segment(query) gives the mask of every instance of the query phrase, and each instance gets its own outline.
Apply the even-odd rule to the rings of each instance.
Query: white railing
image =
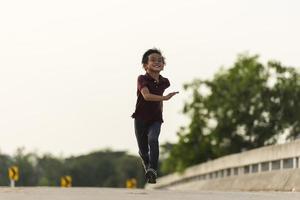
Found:
[[[158,179],[158,183],[155,185],[147,185],[147,188],[167,188],[184,184],[191,182],[195,182],[222,179],[232,177],[238,177],[246,175],[257,174],[267,172],[274,172],[280,170],[294,169],[298,169],[300,165],[300,140],[297,140],[290,143],[268,146],[244,152],[227,156],[214,160],[198,165],[186,169],[184,173],[177,173],[162,177]]]

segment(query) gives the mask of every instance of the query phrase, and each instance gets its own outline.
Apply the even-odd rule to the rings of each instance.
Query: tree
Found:
[[[66,159],[65,164],[67,168],[67,172],[72,176],[73,180],[73,185],[76,186],[117,187],[125,187],[126,179],[131,178],[136,178],[138,183],[138,187],[143,187],[145,183],[144,178],[143,170],[140,163],[138,163],[138,158],[134,156],[127,155],[127,153],[122,151],[118,152],[106,151],[100,151],[76,157],[73,157]]]
[[[37,160],[38,156],[34,153],[25,153],[25,148],[18,148],[14,157],[13,162],[14,165],[18,166],[19,170],[19,179],[16,183],[16,186],[33,186],[37,185],[38,181],[38,177],[34,174],[36,174],[36,170]]]
[[[15,165],[19,168],[19,179],[16,183],[16,186],[60,186],[60,178],[69,174],[72,178],[72,186],[91,187],[124,187],[127,179],[135,178],[137,181],[137,187],[143,187],[145,184],[144,171],[138,157],[129,155],[125,152],[121,151],[114,152],[109,150],[93,152],[85,155],[73,156],[65,159],[63,158],[56,158],[50,154],[46,154],[42,156],[39,156],[35,153],[25,153],[25,148],[18,148],[16,152],[15,156],[11,157],[4,154],[0,154],[0,186],[8,186],[10,183],[8,176],[8,168]]]
[[[38,178],[38,186],[59,186],[60,184],[60,178],[63,176],[67,175],[64,163],[64,161],[65,160],[56,158],[50,154],[46,154],[41,157],[38,158],[38,161],[36,167],[35,166],[37,173],[35,174]]]
[[[300,132],[300,125],[299,121],[300,117],[300,75],[293,67],[286,67],[275,61],[270,61],[265,65],[259,62],[257,55],[251,56],[244,54],[238,56],[237,60],[231,68],[227,70],[222,69],[216,74],[212,80],[202,80],[198,79],[183,86],[186,91],[191,92],[191,96],[190,100],[186,102],[182,112],[190,117],[190,124],[186,127],[181,127],[178,133],[179,139],[178,143],[172,145],[171,149],[167,151],[168,157],[163,163],[162,170],[166,172],[182,171],[189,166],[222,156],[276,143],[283,136],[287,136],[283,139],[289,140],[294,139]]]
[[[12,164],[12,159],[7,155],[0,153],[0,186],[7,186],[11,183],[10,182],[8,175],[8,169]]]

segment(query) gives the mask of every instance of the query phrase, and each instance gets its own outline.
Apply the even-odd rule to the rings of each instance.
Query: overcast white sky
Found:
[[[49,1],[33,0],[0,1],[0,149],[2,153],[13,154],[18,147],[25,147],[27,150],[66,156],[83,154],[109,147],[114,150],[126,150],[136,155],[137,148],[133,127],[133,120],[129,117],[134,110],[136,98],[136,77],[144,72],[140,64],[142,55],[149,48],[156,47],[162,50],[167,60],[167,65],[161,75],[168,77],[172,86],[165,92],[180,91],[179,95],[164,104],[164,120],[160,140],[161,144],[167,141],[175,142],[177,138],[176,133],[180,126],[187,123],[187,119],[180,113],[185,99],[189,96],[182,90],[183,83],[190,82],[195,78],[208,79],[222,66],[230,66],[236,58],[237,54],[247,51],[253,54],[260,54],[263,62],[272,59],[280,60],[284,65],[300,66],[300,11],[300,1],[296,0],[154,0],[111,0],[103,1],[53,0]]]

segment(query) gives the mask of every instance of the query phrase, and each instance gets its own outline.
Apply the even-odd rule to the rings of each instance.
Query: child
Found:
[[[149,49],[144,54],[142,58],[142,65],[146,72],[145,75],[139,75],[137,83],[137,99],[135,111],[132,115],[134,121],[135,133],[139,150],[139,154],[142,160],[146,178],[149,183],[156,183],[159,152],[159,146],[158,139],[160,132],[161,125],[163,121],[162,114],[163,102],[172,98],[172,97],[179,92],[173,92],[163,97],[164,90],[170,86],[170,81],[159,74],[164,69],[165,61],[159,49]]]

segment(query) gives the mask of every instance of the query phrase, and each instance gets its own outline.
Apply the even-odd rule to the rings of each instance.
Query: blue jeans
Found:
[[[156,171],[158,168],[159,148],[159,144],[158,139],[160,134],[161,126],[161,122],[151,122],[151,123],[143,121],[143,120],[135,118],[134,123],[135,133],[138,145],[139,150],[139,154],[143,160],[146,166],[148,166]]]

